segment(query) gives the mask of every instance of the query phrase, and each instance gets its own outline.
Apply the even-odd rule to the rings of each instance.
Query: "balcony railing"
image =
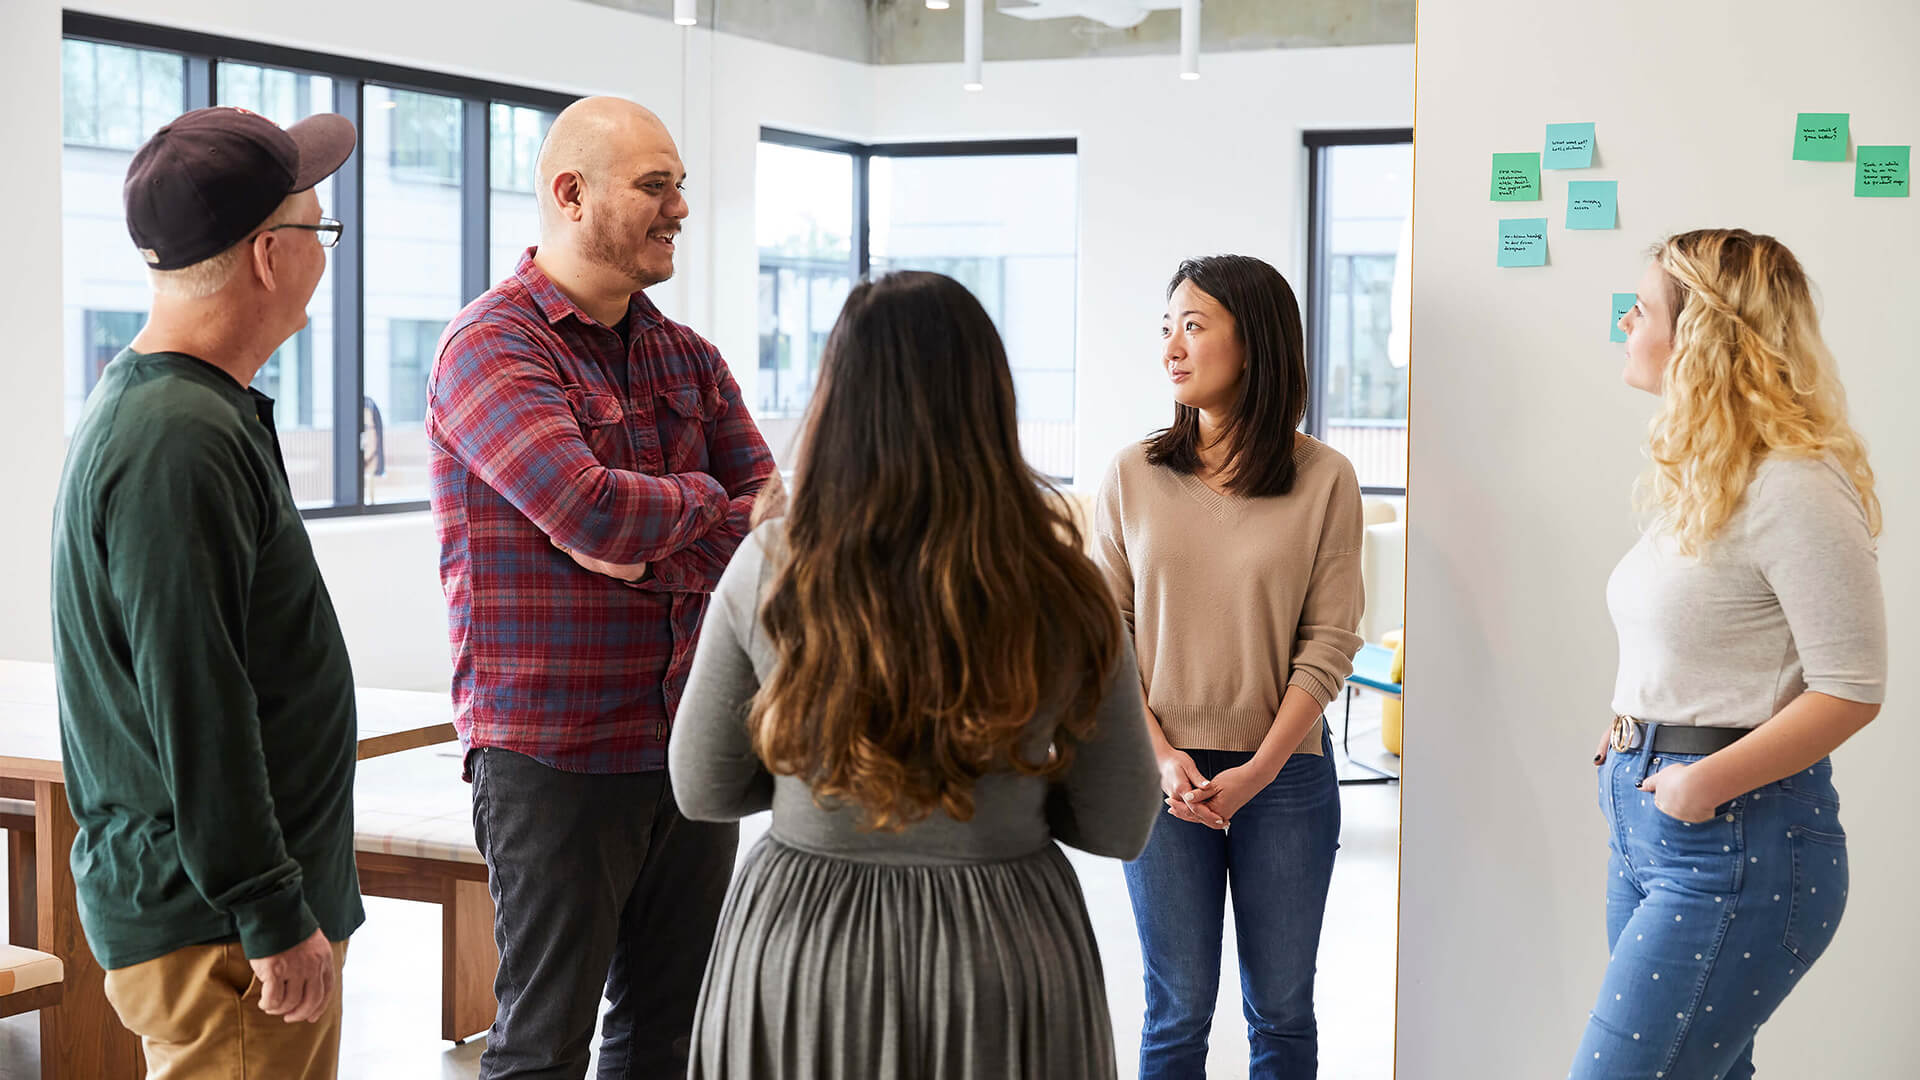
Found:
[[[1405,489],[1407,482],[1408,445],[1407,424],[1404,419],[1379,420],[1373,419],[1328,418],[1324,437],[1326,442],[1349,459],[1364,487]]]

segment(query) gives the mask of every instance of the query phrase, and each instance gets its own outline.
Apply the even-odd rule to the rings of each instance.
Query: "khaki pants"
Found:
[[[336,971],[335,994],[327,1014],[314,1023],[288,1023],[259,1009],[260,986],[238,942],[187,947],[143,963],[105,972],[105,993],[125,1027],[142,1038],[150,1080],[333,1080],[337,1073],[341,1020],[340,979],[347,943],[333,943]]]

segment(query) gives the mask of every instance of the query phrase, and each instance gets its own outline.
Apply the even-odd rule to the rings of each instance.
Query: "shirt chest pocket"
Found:
[[[710,463],[707,442],[708,427],[726,413],[727,403],[715,386],[690,383],[663,385],[658,392],[658,424],[667,472],[708,471]]]
[[[626,428],[626,411],[616,395],[593,391],[577,386],[568,386],[564,390],[568,405],[589,448],[602,464],[617,467],[625,465],[630,467],[632,447]]]

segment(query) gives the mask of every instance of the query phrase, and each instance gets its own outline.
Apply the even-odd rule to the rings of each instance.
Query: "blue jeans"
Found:
[[[1329,738],[1324,738],[1322,756],[1295,754],[1272,782],[1235,814],[1226,833],[1162,813],[1142,856],[1124,866],[1144,960],[1146,1006],[1139,1061],[1140,1080],[1204,1079],[1210,1026],[1218,991],[1225,897],[1231,884],[1252,1080],[1293,1080],[1317,1075],[1317,1027],[1312,1003],[1315,962],[1342,818]],[[1251,752],[1189,750],[1201,774],[1210,777],[1251,760]]]
[[[1845,906],[1848,886],[1847,852],[1829,761],[1730,801],[1707,822],[1689,825],[1668,816],[1637,785],[1647,773],[1702,756],[1610,750],[1599,777],[1599,799],[1612,831],[1607,879],[1607,929],[1611,959],[1569,1076],[1578,1080],[1746,1080],[1754,1075],[1752,1056],[1754,1035],[1833,940]]]

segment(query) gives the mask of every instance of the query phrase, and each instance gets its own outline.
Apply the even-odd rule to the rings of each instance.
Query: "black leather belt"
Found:
[[[1650,735],[1652,751],[1657,753],[1684,754],[1711,754],[1730,745],[1746,735],[1750,729],[1677,725],[1643,722],[1627,716],[1614,716],[1610,745],[1614,750],[1623,752],[1648,746]]]

